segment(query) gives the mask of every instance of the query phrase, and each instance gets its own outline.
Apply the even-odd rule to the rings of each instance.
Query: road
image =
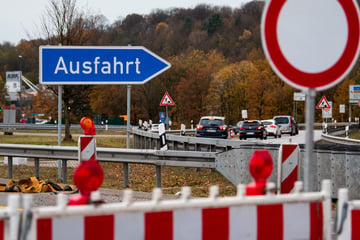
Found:
[[[239,140],[239,135],[235,135],[233,139],[238,141],[247,142],[252,142],[269,143],[273,144],[290,143],[305,144],[305,137],[306,131],[302,130],[300,130],[298,135],[292,136],[291,136],[288,134],[282,134],[282,137],[280,138],[275,138],[271,136],[268,136],[266,140],[262,140],[253,138],[249,138],[246,140]],[[321,140],[321,135],[322,131],[320,130],[314,130],[314,141],[316,141]]]

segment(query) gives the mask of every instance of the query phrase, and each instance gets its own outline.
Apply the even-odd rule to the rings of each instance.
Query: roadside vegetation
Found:
[[[181,190],[181,186],[191,186],[193,196],[202,197],[208,196],[209,187],[213,185],[218,185],[220,189],[220,195],[225,196],[231,196],[236,194],[236,187],[226,179],[218,172],[207,169],[203,169],[176,167],[162,167],[162,189],[164,194],[174,194]],[[150,165],[136,164],[130,164],[130,184],[128,187],[135,191],[150,192],[155,188],[156,182],[155,167]],[[55,132],[48,136],[25,135],[5,135],[0,131],[0,143],[47,145],[57,145],[57,137]],[[123,164],[119,163],[100,163],[104,171],[104,181],[101,188],[117,189],[120,190],[125,188],[123,185]],[[101,135],[110,134],[109,132],[105,132],[98,131],[96,139],[97,147],[126,148],[126,139],[123,132],[112,131],[112,134],[122,135],[124,137],[101,137]],[[13,176],[14,180],[25,179],[34,176],[34,168],[30,165],[34,160],[28,159],[28,166],[13,166]],[[57,181],[57,167],[40,167],[40,180],[44,180]],[[0,164],[0,178],[7,179],[7,173],[8,169],[6,165]],[[75,134],[72,140],[61,143],[64,146],[77,146],[77,135]],[[68,184],[73,184],[72,178],[75,168],[69,166],[68,171]],[[20,131],[23,133],[27,131]]]

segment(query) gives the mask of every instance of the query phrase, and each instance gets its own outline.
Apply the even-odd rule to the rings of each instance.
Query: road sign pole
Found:
[[[310,167],[311,161],[313,161],[314,160],[313,155],[313,150],[314,142],[313,144],[314,135],[313,131],[314,127],[314,122],[315,100],[316,92],[314,88],[309,88],[306,92],[306,125],[305,140],[306,144],[305,149],[305,160],[303,164],[304,164],[304,190],[305,192],[309,192],[313,190],[310,185],[313,181],[311,180],[312,176],[310,173]]]
[[[131,103],[131,86],[129,83],[127,86],[127,142],[126,144],[128,150],[130,147],[130,121]],[[124,179],[124,187],[128,187],[129,183],[130,183],[129,178],[129,165],[128,163],[124,163],[123,165]]]
[[[61,135],[62,117],[62,85],[58,85],[58,146],[61,146]],[[61,165],[62,161],[60,160],[58,160],[58,180],[60,180],[62,179],[61,172]],[[65,181],[65,179],[62,180]]]
[[[168,130],[169,129],[169,125],[168,112],[168,107],[166,104],[166,117],[165,124],[166,128],[164,129]]]

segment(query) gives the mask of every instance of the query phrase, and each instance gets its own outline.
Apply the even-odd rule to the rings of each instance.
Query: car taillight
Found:
[[[244,127],[240,127],[241,131],[242,130],[246,129]]]
[[[257,127],[255,128],[259,130],[261,129],[261,126],[259,126]]]
[[[223,125],[218,127],[220,128],[218,129],[222,130],[226,130],[227,128],[227,126]]]
[[[274,125],[270,125],[270,128],[276,128],[276,126]]]
[[[198,125],[197,128],[199,130],[203,129],[204,126],[202,125]]]

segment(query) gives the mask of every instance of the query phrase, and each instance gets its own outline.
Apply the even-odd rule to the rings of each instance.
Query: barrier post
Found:
[[[279,151],[278,166],[278,176],[277,180],[278,194],[285,193],[289,193],[293,191],[295,182],[298,180],[299,172],[300,166],[299,168],[300,156],[300,148],[298,144],[281,144]]]
[[[69,199],[68,205],[85,205],[91,202],[91,197],[93,192],[97,190],[101,185],[104,177],[102,168],[96,159],[96,145],[95,141],[94,136],[96,132],[95,126],[91,118],[87,117],[81,118],[80,124],[84,131],[84,136],[80,136],[78,141],[79,147],[79,164],[74,173],[73,179],[75,184],[79,190],[80,193],[73,196]],[[100,201],[99,198],[95,200]]]

